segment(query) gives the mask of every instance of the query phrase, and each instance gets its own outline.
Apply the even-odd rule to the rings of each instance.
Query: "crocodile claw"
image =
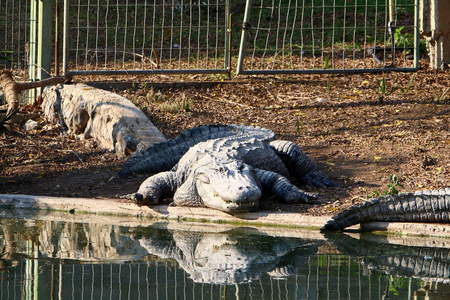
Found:
[[[137,204],[142,205],[154,205],[159,203],[158,199],[151,195],[147,195],[146,197],[142,194],[138,192],[136,193],[127,194],[121,198],[132,200]]]
[[[284,198],[284,202],[289,204],[302,203],[308,203],[311,201],[309,200],[314,200],[318,198],[320,194],[307,192],[297,188],[298,187],[292,186],[292,188],[289,192]]]
[[[322,172],[318,170],[307,173],[302,179],[305,185],[310,185],[318,187],[328,187],[339,186],[339,184],[335,182],[330,179]]]

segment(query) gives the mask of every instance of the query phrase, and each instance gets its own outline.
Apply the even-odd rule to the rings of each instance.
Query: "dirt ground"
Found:
[[[169,138],[176,136],[181,130],[204,124],[245,124],[258,125],[273,130],[279,138],[296,142],[331,178],[339,183],[339,187],[319,189],[312,187],[303,187],[309,191],[319,192],[322,196],[315,203],[290,205],[269,201],[264,204],[264,208],[285,211],[293,211],[316,215],[330,215],[370,196],[392,192],[394,188],[400,191],[411,191],[449,187],[450,157],[450,71],[421,71],[414,73],[397,73],[350,75],[315,75],[267,77],[241,76],[229,79],[218,76],[163,76],[139,77],[130,89],[116,91],[131,100],[146,113],[154,124]],[[146,176],[136,176],[125,179],[116,177],[122,162],[113,154],[98,148],[94,140],[81,140],[60,130],[57,125],[48,124],[41,115],[38,107],[29,107],[22,110],[23,119],[32,118],[38,121],[39,129],[27,132],[20,127],[15,127],[16,135],[0,137],[0,193],[99,198],[116,197],[136,191]],[[169,83],[163,89],[151,88],[151,84],[141,82]],[[85,81],[83,77],[74,81]]]

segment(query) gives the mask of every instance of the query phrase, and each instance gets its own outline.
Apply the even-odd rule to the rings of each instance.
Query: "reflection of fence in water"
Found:
[[[433,278],[434,285],[422,278],[405,277],[396,270],[414,265],[418,276],[429,277],[440,275],[449,277],[446,249],[429,253],[420,248],[416,254],[410,246],[407,250],[407,264],[399,264],[395,255],[391,263],[388,256],[378,259],[365,250],[392,252],[389,245],[378,245],[339,236],[334,241],[342,254],[317,254],[319,247],[324,245],[324,240],[315,240],[313,236],[304,239],[294,238],[278,238],[262,235],[249,234],[238,230],[212,233],[178,230],[167,231],[155,228],[135,229],[108,224],[88,224],[22,220],[10,223],[3,222],[0,241],[3,246],[3,253],[0,277],[0,298],[19,298],[36,293],[43,295],[55,294],[64,299],[81,299],[122,298],[133,299],[155,297],[166,299],[193,299],[244,298],[265,299],[268,295],[282,299],[351,299],[364,299],[368,294],[375,299],[380,299],[393,292],[405,295],[419,289],[437,289],[439,278]],[[333,247],[320,247],[320,253],[337,252]],[[439,264],[439,268],[428,268],[430,272],[426,273],[428,262]],[[350,248],[352,259],[342,246]],[[196,259],[195,263],[186,259]],[[392,249],[399,249],[395,244]],[[419,260],[413,261],[416,256]]]
[[[0,273],[0,298],[5,299],[23,299],[27,290],[40,296],[52,294],[61,296],[54,299],[249,299],[382,299],[392,293],[397,293],[400,298],[411,293],[417,294],[425,293],[427,289],[437,291],[438,283],[431,281],[391,276],[377,272],[365,273],[364,268],[346,256],[320,255],[309,259],[306,265],[296,274],[286,277],[264,274],[258,279],[248,283],[231,285],[196,283],[172,261],[157,261],[153,260],[124,263],[90,263],[76,264],[48,261],[18,260],[10,271]]]

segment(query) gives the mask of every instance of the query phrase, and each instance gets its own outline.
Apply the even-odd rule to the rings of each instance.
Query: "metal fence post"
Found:
[[[415,50],[414,55],[414,67],[417,71],[419,68],[420,48],[420,33],[419,26],[420,22],[419,15],[420,4],[420,0],[415,0],[415,12],[414,17],[415,21],[413,22],[415,23],[414,32]]]
[[[68,43],[69,23],[68,25],[69,19],[69,0],[64,0],[63,3],[63,64],[63,74],[67,76],[68,70]]]
[[[252,4],[252,0],[247,0],[246,3],[244,15],[244,19],[242,25],[242,32],[240,45],[239,52],[237,68],[237,74],[242,74],[243,68],[243,62],[245,54],[246,39],[247,37],[248,32],[251,28],[251,24],[249,23],[250,17],[250,13]]]
[[[37,4],[37,0],[31,0],[30,3],[30,19],[29,23],[30,33],[29,39],[27,47],[28,49],[27,53],[28,57],[27,56],[29,67],[29,81],[35,81],[36,79],[36,32],[37,12],[36,8]],[[36,90],[31,88],[28,92],[29,101],[34,101],[36,94]]]
[[[39,0],[38,21],[38,43],[37,47],[38,53],[37,63],[38,69],[38,78],[41,80],[50,77],[51,69],[51,59],[52,47],[51,43],[52,31],[52,22],[53,18],[52,9],[52,0]]]

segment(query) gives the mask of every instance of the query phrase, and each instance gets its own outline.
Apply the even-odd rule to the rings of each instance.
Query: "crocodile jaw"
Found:
[[[215,191],[211,184],[201,183],[197,185],[197,189],[198,193],[202,200],[204,206],[222,211],[228,213],[233,214],[250,211],[256,210],[259,206],[259,201],[262,195],[261,190],[257,187],[253,187],[248,189],[242,188],[246,190],[244,192],[232,193],[228,193],[222,196]]]
[[[202,200],[204,206],[208,207],[232,214],[256,210],[259,206],[259,202],[262,196],[262,189],[258,180],[256,180],[250,168],[246,166],[246,167],[236,171],[227,172],[226,176],[221,176],[221,174],[208,172],[197,176],[196,185],[198,194]]]

